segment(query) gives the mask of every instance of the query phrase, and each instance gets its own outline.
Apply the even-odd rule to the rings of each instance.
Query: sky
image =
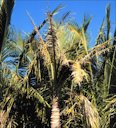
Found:
[[[106,9],[106,7],[109,3],[111,6],[111,17],[110,15],[111,21],[111,34],[113,34],[114,30],[116,27],[116,0],[16,0],[12,15],[11,21],[11,25],[18,31],[23,33],[24,35],[24,31],[26,33],[31,33],[33,29],[33,26],[26,12],[26,10],[29,12],[34,21],[37,26],[39,26],[46,17],[46,12],[51,11],[55,8],[60,4],[64,4],[64,8],[55,16],[55,19],[60,19],[62,15],[63,14],[68,11],[71,11],[71,16],[70,14],[69,20],[74,21],[81,25],[84,15],[87,15],[92,17],[92,20],[88,29],[89,36],[90,40],[89,45],[90,47],[94,45],[95,44],[95,40],[99,31],[99,29],[104,17],[105,17]]]

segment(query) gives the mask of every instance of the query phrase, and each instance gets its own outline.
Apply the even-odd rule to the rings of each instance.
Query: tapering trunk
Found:
[[[53,85],[52,83],[53,89],[53,101],[52,105],[51,120],[51,128],[59,128],[61,127],[60,122],[60,110],[58,104],[59,91],[57,81],[57,53],[56,55],[57,51],[57,42],[56,31],[54,27],[52,16],[52,14],[48,13],[49,25],[50,25],[49,27],[48,36],[47,34],[47,39],[48,49],[51,57],[51,61],[53,68]]]
[[[51,128],[61,128],[60,119],[60,111],[58,105],[58,97],[53,97],[52,111],[51,116]]]

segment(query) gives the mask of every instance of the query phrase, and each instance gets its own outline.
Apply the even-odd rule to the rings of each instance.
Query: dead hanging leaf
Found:
[[[0,128],[3,128],[4,127],[8,117],[8,113],[3,110],[1,110],[0,113]]]
[[[99,120],[100,118],[96,107],[83,95],[79,95],[79,98],[81,102],[81,107],[83,116],[86,123],[86,127],[89,128],[100,128]]]
[[[77,62],[72,65],[72,69],[73,73],[72,71],[73,82],[76,84],[80,84],[85,78],[87,81],[87,74],[81,67],[80,63]]]

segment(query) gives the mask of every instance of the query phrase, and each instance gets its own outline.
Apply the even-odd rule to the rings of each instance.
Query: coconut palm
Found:
[[[114,38],[109,36],[110,28],[110,22],[109,18],[110,14],[110,9],[109,5],[107,9],[106,20],[106,26],[104,22],[103,22],[101,27],[98,36],[95,47],[88,49],[88,42],[87,29],[91,20],[91,18],[84,17],[84,20],[82,26],[80,26],[75,22],[71,22],[65,23],[64,20],[69,14],[69,11],[65,14],[60,22],[56,22],[53,18],[53,14],[61,8],[59,5],[53,12],[48,12],[46,20],[43,24],[47,22],[48,24],[47,32],[45,37],[40,35],[39,30],[42,27],[36,27],[31,17],[31,21],[34,26],[33,32],[28,39],[22,40],[21,36],[14,34],[15,32],[10,30],[6,40],[6,44],[3,49],[1,54],[2,58],[2,70],[0,89],[2,90],[0,95],[1,101],[0,115],[4,115],[3,122],[4,127],[10,126],[15,127],[46,127],[58,128],[62,127],[69,128],[69,127],[73,128],[77,127],[82,128],[108,128],[110,124],[110,116],[115,113],[114,106],[116,100],[115,95],[111,96],[109,94],[109,90],[111,82],[114,65],[115,47]],[[37,34],[38,38],[33,38]],[[106,27],[105,32],[104,30],[104,26]]]
[[[81,57],[78,59],[78,58],[76,59],[82,61],[81,62],[81,64],[83,63],[84,68],[88,70],[85,71],[88,71],[92,73],[93,79],[93,83],[92,81],[88,81],[88,83],[84,82],[81,86],[84,88],[82,89],[81,89],[84,95],[88,97],[88,98],[91,102],[89,103],[93,104],[88,106],[90,107],[88,109],[87,105],[89,102],[86,102],[86,98],[83,97],[83,98],[78,93],[78,97],[75,98],[75,89],[76,89],[73,84],[74,92],[73,100],[72,105],[70,104],[69,107],[68,108],[68,104],[72,102],[71,101],[70,97],[66,100],[66,104],[67,108],[64,108],[63,112],[66,116],[71,114],[72,114],[67,122],[65,120],[65,126],[68,127],[75,127],[72,123],[79,118],[79,116],[82,121],[78,122],[82,124],[82,126],[80,126],[76,125],[79,127],[103,127],[109,127],[110,115],[111,115],[115,112],[113,104],[115,104],[115,96],[111,97],[113,98],[108,98],[109,96],[109,89],[111,78],[110,80],[112,70],[111,65],[113,64],[110,65],[109,57],[112,52],[107,53],[109,52],[107,50],[112,48],[115,49],[109,43],[113,42],[115,39],[115,37],[112,41],[110,38],[108,40],[105,37],[110,37],[106,35],[108,34],[110,32],[106,32],[106,34],[104,38],[102,35],[102,38],[106,40],[99,39],[101,40],[97,41],[101,43],[101,44],[93,48],[93,50],[89,50],[83,57],[82,59]],[[76,29],[74,25],[72,32],[80,33],[80,31],[76,31],[78,30],[78,25]],[[77,109],[77,105],[80,106],[80,110],[79,110]],[[90,66],[89,64],[91,64],[91,68],[88,68],[88,64]],[[84,101],[85,100],[83,104],[81,104],[83,100],[81,100],[84,98]],[[109,11],[109,6],[107,9],[107,14]],[[98,50],[102,49],[105,48],[105,50],[101,51]],[[106,30],[109,31],[108,29],[109,23],[108,25]],[[84,109],[84,113],[81,111],[79,111]],[[94,119],[92,115],[96,115]],[[100,117],[102,122],[99,122]],[[77,103],[77,98],[78,100],[79,103]],[[101,32],[104,34],[104,31]],[[76,117],[76,113],[77,111],[77,115]],[[86,119],[86,115],[87,113],[87,117]],[[92,77],[90,77],[91,80]],[[113,100],[110,99],[114,98],[113,99]],[[82,106],[83,109],[81,109]],[[81,37],[80,35],[79,38]],[[104,51],[105,53],[102,52]],[[88,115],[90,114],[91,116]],[[83,116],[83,121],[82,119]],[[97,58],[97,62],[96,60]],[[92,68],[92,72],[91,71]],[[84,104],[85,102],[85,106]],[[67,115],[66,114],[67,111]],[[80,116],[79,114],[80,112]],[[99,112],[99,116],[98,114]]]

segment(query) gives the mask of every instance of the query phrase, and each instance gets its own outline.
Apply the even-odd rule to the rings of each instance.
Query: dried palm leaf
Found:
[[[80,95],[79,98],[81,102],[81,106],[83,115],[85,122],[86,126],[84,127],[89,128],[100,128],[99,119],[100,119],[97,108],[84,96],[82,95]]]
[[[74,63],[72,66],[72,74],[73,80],[75,84],[79,84],[79,86],[81,82],[85,79],[87,80],[87,74],[81,67],[80,63],[76,62],[78,63]]]

